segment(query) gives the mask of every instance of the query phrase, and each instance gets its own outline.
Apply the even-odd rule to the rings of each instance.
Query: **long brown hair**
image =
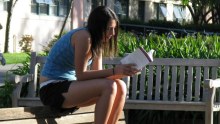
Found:
[[[118,18],[114,12],[108,7],[104,6],[100,6],[96,8],[90,13],[88,20],[87,27],[87,28],[91,35],[92,44],[91,47],[91,51],[93,56],[97,56],[99,52],[104,52],[104,55],[112,56],[116,55],[117,51],[117,38],[118,34],[119,22]],[[112,20],[113,18],[116,22],[115,35],[111,38],[109,42],[104,42],[103,44],[102,40],[103,36],[105,36],[107,31],[107,27],[110,20]]]

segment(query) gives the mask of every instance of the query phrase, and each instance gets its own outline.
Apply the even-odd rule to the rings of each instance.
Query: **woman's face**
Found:
[[[112,19],[113,20],[110,20],[107,27],[106,34],[103,36],[105,36],[103,40],[104,42],[108,42],[111,38],[111,37],[115,35],[115,29],[117,25],[117,24],[116,20]]]

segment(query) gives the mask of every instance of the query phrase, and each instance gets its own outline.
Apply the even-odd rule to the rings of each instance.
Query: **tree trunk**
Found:
[[[199,24],[199,18],[197,12],[195,8],[189,5],[187,5],[187,7],[189,10],[192,16],[193,22],[196,26],[197,25]]]
[[[216,15],[217,13],[216,20],[216,24],[220,24],[220,4],[217,4],[216,7]]]
[[[7,17],[6,26],[5,38],[4,53],[8,52],[9,41],[10,27],[11,20],[14,6],[15,6],[18,0],[13,1],[15,0],[9,0],[7,4],[8,4],[7,9],[7,13],[8,13]]]
[[[8,13],[6,24],[6,29],[5,38],[4,53],[8,52],[9,37],[10,29],[10,25],[12,13],[12,8],[13,0],[12,0],[8,1],[8,3],[7,13]]]

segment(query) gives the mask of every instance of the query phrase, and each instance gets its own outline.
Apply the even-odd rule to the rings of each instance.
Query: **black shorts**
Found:
[[[71,81],[58,81],[60,82],[55,81],[57,82],[52,82],[46,85],[41,88],[40,89],[39,95],[40,93],[40,98],[42,102],[45,106],[49,106],[53,111],[61,113],[66,112],[71,113],[77,110],[78,109],[77,107],[67,108],[62,108],[62,105],[65,99],[63,95],[61,94],[67,92],[71,83]]]

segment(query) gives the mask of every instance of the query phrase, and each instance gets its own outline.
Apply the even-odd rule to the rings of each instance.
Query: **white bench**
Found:
[[[205,112],[205,124],[213,124],[213,112],[217,112],[220,111],[219,103],[220,99],[220,94],[216,94],[216,88],[220,86],[219,80],[212,80],[218,78],[219,72],[220,61],[216,59],[197,59],[163,58],[155,58],[154,61],[142,69],[141,73],[124,79],[127,83],[128,91],[126,103],[124,109],[127,110],[132,109],[155,110],[162,110],[185,111],[198,111]],[[37,82],[38,78],[37,71],[38,64],[44,62],[46,57],[42,57],[36,56],[36,53],[31,53],[31,69],[28,81],[29,80],[33,80],[29,85],[28,97],[24,98],[20,98],[21,82],[27,82],[26,79],[24,80],[19,77],[16,79],[17,86],[14,91],[13,100],[13,105],[16,106],[42,106],[42,105],[38,97],[35,96],[37,92]],[[103,61],[107,68],[119,64],[120,58],[105,58]]]

